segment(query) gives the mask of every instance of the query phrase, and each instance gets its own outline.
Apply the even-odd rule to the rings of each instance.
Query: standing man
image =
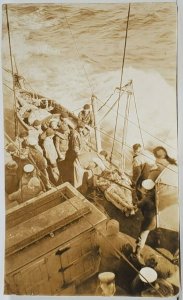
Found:
[[[64,160],[65,160],[67,149],[68,151],[69,145],[69,136],[68,127],[65,125],[61,125],[59,129],[59,132],[56,132],[55,137],[55,144],[58,155],[59,160],[63,161]]]
[[[151,158],[151,154],[147,151],[145,151],[143,150],[141,145],[139,144],[134,144],[133,147],[133,169],[132,182],[132,186],[134,189],[133,198],[134,202],[137,202],[138,198],[141,196],[138,189],[141,187],[142,181],[148,178],[150,170],[154,164],[153,155]]]
[[[59,178],[59,171],[57,166],[57,162],[58,156],[54,143],[53,139],[55,135],[55,133],[53,129],[52,128],[48,128],[45,133],[46,133],[46,137],[43,142],[43,145],[45,153],[45,157],[47,158],[49,165],[50,163],[51,171],[55,181],[57,182]]]
[[[86,152],[87,148],[86,150],[86,142],[84,132],[85,124],[81,122],[78,122],[77,130],[74,131],[72,138],[72,146],[74,151],[76,155],[77,156],[85,152]]]
[[[123,248],[124,244],[126,244],[127,240],[119,230],[119,222],[114,219],[112,219],[107,222],[106,227],[106,234],[98,237],[98,241],[99,251],[101,258],[99,270],[101,272],[114,272],[115,274],[119,271],[121,264],[121,258],[120,253],[122,253]]]
[[[37,149],[37,141],[36,139],[32,137],[33,138],[29,138],[29,151],[28,156],[30,160],[31,160],[34,165],[36,165],[39,171],[39,174],[38,174],[43,183],[46,190],[52,189],[51,188],[51,186],[49,178],[47,171],[47,162],[45,158],[41,152]]]
[[[142,200],[137,203],[137,207],[140,208],[143,215],[143,219],[141,225],[141,231],[139,236],[137,240],[137,244],[135,253],[140,262],[141,258],[140,254],[146,242],[148,235],[150,231],[155,229],[156,225],[156,217],[155,196],[155,184],[151,179],[147,179],[142,182],[142,187],[141,191],[142,195],[143,195]]]

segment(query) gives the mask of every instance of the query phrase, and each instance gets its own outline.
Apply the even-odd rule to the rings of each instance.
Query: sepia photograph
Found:
[[[102,296],[143,297],[178,297],[180,288],[180,275],[179,240],[180,217],[178,177],[179,169],[178,155],[177,64],[177,4],[173,2],[127,2],[125,3],[8,3],[2,5],[2,79],[4,134],[4,162],[5,242],[4,265],[4,295],[53,296]]]

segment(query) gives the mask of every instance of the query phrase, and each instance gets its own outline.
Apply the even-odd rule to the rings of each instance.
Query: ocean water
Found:
[[[8,12],[11,37],[12,51],[15,57],[19,73],[23,75],[32,88],[41,94],[58,101],[77,114],[84,103],[90,103],[91,95],[94,94],[99,98],[98,103],[99,108],[120,84],[121,68],[124,49],[125,33],[128,10],[128,4],[74,4],[70,5],[46,4],[8,4]],[[131,4],[125,61],[122,84],[126,84],[129,80],[133,80],[136,103],[145,147],[150,148],[160,145],[164,145],[172,156],[176,156],[177,134],[176,93],[176,45],[177,9],[175,3],[137,3]],[[130,110],[126,143],[126,153],[130,152],[131,145],[138,142],[142,143],[139,130],[134,98],[132,97],[130,104]],[[5,6],[3,6],[3,34],[2,63],[4,68],[10,69],[10,61]],[[116,151],[120,152],[123,130],[126,101],[126,95],[120,99],[119,115],[117,133]],[[100,124],[102,129],[113,135],[116,117],[117,105]],[[7,110],[13,109],[13,94],[3,85],[5,116]],[[119,95],[116,91],[108,103],[108,106],[100,110],[99,119],[101,119]],[[11,85],[11,75],[3,71],[3,80],[6,85]],[[105,138],[102,146],[110,151],[112,139]],[[8,120],[5,119],[6,129]]]

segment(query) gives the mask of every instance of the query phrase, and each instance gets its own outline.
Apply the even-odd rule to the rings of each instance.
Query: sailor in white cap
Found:
[[[157,279],[157,273],[153,268],[147,267],[143,267],[139,272],[132,282],[131,286],[131,290],[134,295],[136,296],[140,295],[143,290],[145,290],[150,287],[149,283],[150,284],[154,283]]]
[[[35,169],[33,164],[26,164],[23,168],[23,174],[20,180],[19,186],[20,188],[24,185],[27,185],[29,181],[34,175],[34,171]]]
[[[97,288],[95,295],[98,296],[114,296],[123,295],[127,295],[127,292],[123,289],[115,284],[115,274],[112,272],[102,272],[104,273],[99,273],[98,277],[99,281],[99,285]]]
[[[155,229],[156,223],[156,217],[155,196],[155,184],[151,179],[147,179],[142,182],[141,194],[142,192],[142,199],[137,203],[137,207],[140,208],[143,215],[143,219],[141,225],[141,231],[139,236],[137,240],[136,254],[140,261],[141,258],[140,255],[141,251],[143,248],[147,239],[148,235],[150,231]]]
[[[103,272],[98,275],[99,282],[100,280],[98,291],[97,289],[97,294],[104,296],[112,296],[114,295],[116,290],[115,285],[115,274],[111,272]]]
[[[40,180],[36,177],[32,177],[27,184],[25,184],[21,187],[15,192],[9,195],[8,199],[11,201],[16,201],[19,203],[21,203],[33,198],[37,196],[43,191],[42,186]]]
[[[132,187],[134,188],[133,193],[133,198],[134,202],[138,201],[141,195],[139,191],[139,187],[141,187],[142,181],[148,178],[150,170],[151,170],[155,162],[155,159],[153,155],[148,151],[144,149],[143,149],[141,145],[137,143],[133,145],[133,160],[132,164],[133,168],[132,183]]]

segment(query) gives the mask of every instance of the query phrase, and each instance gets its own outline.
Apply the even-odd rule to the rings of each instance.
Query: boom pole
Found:
[[[96,145],[96,149],[98,153],[102,150],[101,143],[101,138],[99,125],[98,114],[97,99],[93,94],[91,98],[93,114],[94,118],[94,125],[95,135]]]
[[[124,149],[126,144],[127,135],[128,127],[128,123],[130,107],[130,101],[132,92],[131,91],[132,85],[132,81],[129,81],[128,86],[127,95],[127,99],[125,111],[124,125],[123,130],[122,142],[121,149],[121,166],[122,170],[125,170],[125,165],[126,161],[125,157],[125,153]]]

